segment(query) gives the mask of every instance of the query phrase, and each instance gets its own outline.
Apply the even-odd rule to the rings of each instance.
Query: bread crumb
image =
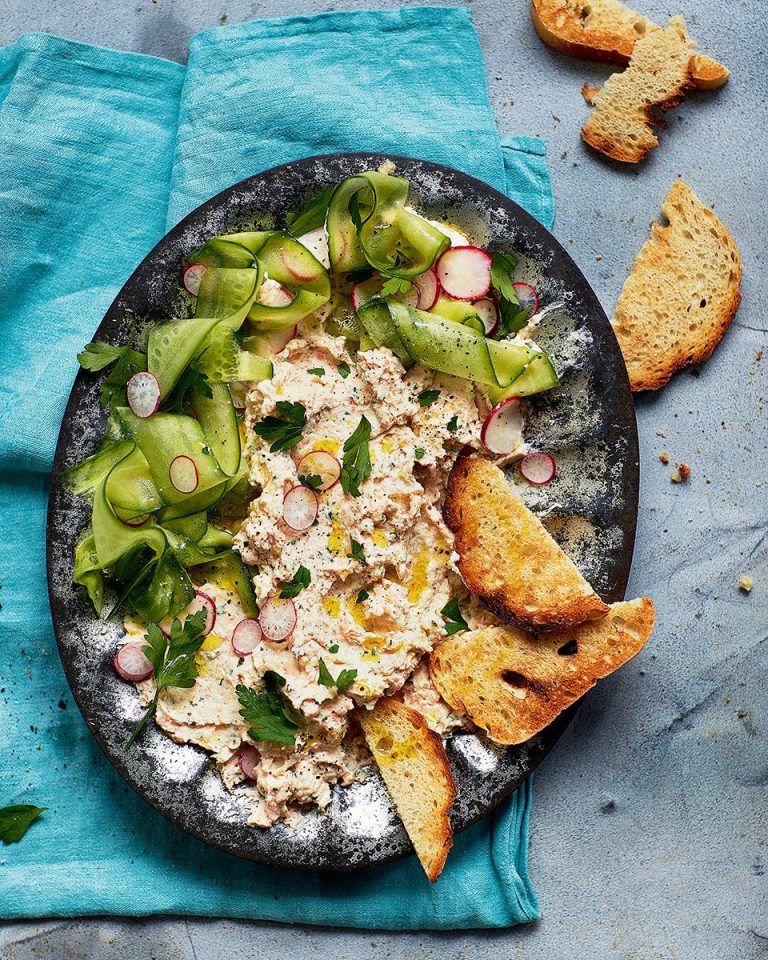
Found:
[[[690,466],[684,463],[679,463],[677,466],[681,476],[683,480],[687,480],[691,473],[691,469]]]
[[[750,592],[753,586],[753,580],[749,575],[745,574],[739,578],[738,585],[741,590],[746,593]]]
[[[662,463],[667,464],[670,462],[670,457],[667,451],[662,451],[659,458]]]
[[[592,85],[585,83],[582,87],[582,94],[586,102],[591,105],[596,94],[600,91],[600,87],[596,85]]]
[[[600,261],[603,259],[602,255],[596,255],[595,258],[595,260],[599,262]]]
[[[656,436],[663,438],[666,438],[666,434],[664,431],[657,429],[656,432]]]

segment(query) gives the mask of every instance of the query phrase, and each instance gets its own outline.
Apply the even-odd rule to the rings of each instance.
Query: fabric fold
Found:
[[[44,543],[48,477],[63,410],[76,370],[76,354],[89,339],[121,285],[171,224],[224,187],[276,164],[319,153],[364,149],[416,156],[458,167],[507,193],[549,225],[552,201],[542,141],[523,138],[500,142],[491,111],[478,41],[465,8],[425,8],[255,21],[205,32],[192,39],[188,66],[31,33],[0,52],[0,323],[4,339],[0,363],[0,575],[3,609],[0,621],[0,805],[30,801],[49,808],[20,843],[0,850],[0,918],[180,913],[389,929],[442,929],[509,926],[539,917],[526,866],[531,784],[526,784],[494,814],[459,836],[444,873],[433,887],[427,883],[415,858],[349,874],[283,871],[239,860],[206,846],[164,820],[124,783],[100,752],[72,700],[57,656],[46,592]]]

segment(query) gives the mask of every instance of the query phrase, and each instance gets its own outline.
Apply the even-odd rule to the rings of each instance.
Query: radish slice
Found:
[[[293,327],[260,333],[255,339],[256,343],[255,353],[260,356],[270,359],[282,351],[285,347],[297,334],[297,327],[295,324]]]
[[[196,590],[194,599],[178,614],[178,618],[182,623],[189,616],[202,609],[206,610],[206,619],[203,631],[203,636],[207,636],[214,628],[216,621],[216,607],[214,599],[202,590]],[[170,637],[173,618],[167,617],[157,624],[165,636]]]
[[[297,617],[295,605],[291,599],[282,599],[277,596],[273,596],[268,599],[261,609],[259,623],[264,636],[268,641],[279,642],[288,638],[296,625]]]
[[[330,264],[328,240],[328,236],[324,227],[320,227],[305,234],[298,238],[298,242],[308,249],[315,257],[327,270],[330,269]]]
[[[259,290],[258,301],[263,305],[273,307],[284,307],[290,304],[294,299],[292,294],[284,287],[279,284],[276,281],[269,279],[264,280]]]
[[[251,745],[241,745],[239,756],[239,765],[244,776],[249,780],[254,781],[257,779],[256,770],[260,760],[260,756],[256,748]]]
[[[306,265],[302,266],[302,263],[290,249],[280,248],[278,251],[278,255],[283,264],[290,274],[300,283],[308,282],[317,279],[317,275],[314,271],[308,273]]]
[[[130,527],[141,527],[147,522],[149,518],[149,513],[141,516],[128,519],[120,518],[121,522]]]
[[[174,488],[179,492],[186,494],[192,493],[197,488],[199,480],[197,467],[194,461],[189,457],[185,455],[181,455],[174,458],[169,467],[169,478]]]
[[[244,657],[252,653],[255,648],[262,642],[262,630],[257,620],[249,618],[240,621],[235,628],[231,640],[231,644],[234,651],[239,657]]]
[[[499,324],[499,312],[498,307],[495,301],[489,298],[482,298],[473,303],[473,307],[477,310],[478,315],[483,325],[486,337],[492,337],[496,334]]]
[[[499,455],[505,455],[511,453],[518,447],[522,440],[523,419],[520,409],[520,400],[516,397],[510,397],[500,403],[490,411],[483,424],[481,432],[481,441],[489,452]]]
[[[538,312],[540,303],[538,295],[534,287],[528,283],[520,282],[512,284],[519,302],[521,310],[529,310],[529,317]]]
[[[313,490],[306,486],[298,485],[293,487],[285,494],[283,502],[283,520],[294,531],[301,532],[310,528],[315,521],[318,511],[318,499]]]
[[[520,470],[524,478],[534,485],[541,486],[546,484],[554,478],[556,471],[556,464],[553,457],[543,452],[533,452],[526,455],[523,459],[520,465]]]
[[[154,667],[144,653],[142,648],[143,644],[137,640],[125,644],[119,648],[112,660],[113,668],[118,675],[125,680],[132,683],[137,683],[147,679],[154,673]]]
[[[341,473],[341,465],[337,458],[328,452],[321,450],[314,450],[301,457],[297,464],[297,470],[299,477],[319,476],[321,481],[320,487],[314,488],[324,492],[331,488],[339,481]]]
[[[182,277],[184,287],[188,292],[194,296],[198,295],[202,279],[208,268],[205,264],[191,264],[184,269]]]
[[[128,381],[126,385],[126,394],[128,405],[135,416],[143,419],[147,418],[156,412],[160,403],[161,392],[158,380],[152,373],[145,371],[134,374]]]
[[[434,306],[438,299],[440,291],[440,284],[436,273],[433,268],[424,273],[413,278],[412,283],[418,297],[416,307],[421,310],[425,311],[429,310]]]
[[[437,276],[444,291],[450,296],[456,299],[471,301],[484,297],[490,289],[491,285],[490,275],[492,258],[488,252],[476,247],[468,246],[464,247],[451,247],[442,254],[437,263]]]

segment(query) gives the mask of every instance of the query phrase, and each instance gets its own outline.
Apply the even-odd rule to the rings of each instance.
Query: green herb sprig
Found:
[[[254,425],[254,432],[263,439],[271,442],[270,452],[293,449],[300,441],[303,430],[307,423],[306,410],[302,403],[286,401],[277,401],[278,416],[269,415]]]
[[[353,433],[345,442],[343,446],[343,457],[341,477],[341,483],[344,493],[356,497],[361,496],[360,486],[371,474],[371,465],[369,443],[371,432],[371,425],[365,416],[361,416],[360,422]]]
[[[288,711],[280,691],[286,684],[286,679],[273,671],[267,671],[264,676],[264,691],[258,692],[242,684],[237,685],[236,692],[242,708],[239,712],[249,725],[248,734],[254,742],[267,742],[293,746],[299,726]]]

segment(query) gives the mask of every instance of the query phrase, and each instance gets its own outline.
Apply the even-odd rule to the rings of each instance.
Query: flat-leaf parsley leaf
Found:
[[[0,808],[0,838],[6,845],[20,841],[30,827],[47,808],[26,804],[18,804]]]
[[[319,660],[319,671],[318,682],[327,687],[335,686],[339,693],[344,693],[350,687],[357,677],[357,669],[348,669],[342,670],[338,677],[334,680],[322,658]]]
[[[410,281],[396,277],[390,277],[384,284],[380,292],[380,297],[387,297],[399,294],[405,294],[409,292],[412,285]]]
[[[360,486],[371,473],[371,467],[370,454],[368,442],[371,434],[371,425],[365,416],[361,416],[360,422],[353,433],[345,442],[343,448],[343,460],[341,478],[341,483],[344,493],[356,497],[361,495]]]
[[[368,564],[362,545],[358,541],[351,537],[351,547],[349,556],[367,566]]]
[[[258,692],[239,683],[235,688],[241,707],[240,714],[250,726],[247,734],[256,742],[270,742],[290,746],[294,745],[298,726],[288,711],[279,690],[286,684],[285,679],[274,671],[267,671],[264,676],[264,691]]]
[[[301,403],[286,401],[277,401],[278,416],[268,416],[254,425],[254,432],[263,439],[271,442],[270,451],[290,450],[298,444],[301,438],[302,431],[307,422],[305,407]]]
[[[310,571],[302,565],[300,565],[290,582],[284,585],[280,592],[280,599],[294,599],[304,589],[309,586],[311,579]]]
[[[449,636],[469,629],[468,625],[461,612],[459,605],[458,595],[454,595],[451,599],[440,612],[445,621],[445,632]]]
[[[205,638],[204,633],[208,610],[202,609],[186,617],[183,624],[176,618],[172,621],[170,638],[166,636],[155,623],[149,624],[142,649],[144,653],[154,666],[154,675],[156,691],[143,716],[135,728],[124,748],[126,751],[130,748],[148,721],[156,712],[159,694],[168,687],[187,688],[194,686],[198,673],[198,666],[195,657]]]

